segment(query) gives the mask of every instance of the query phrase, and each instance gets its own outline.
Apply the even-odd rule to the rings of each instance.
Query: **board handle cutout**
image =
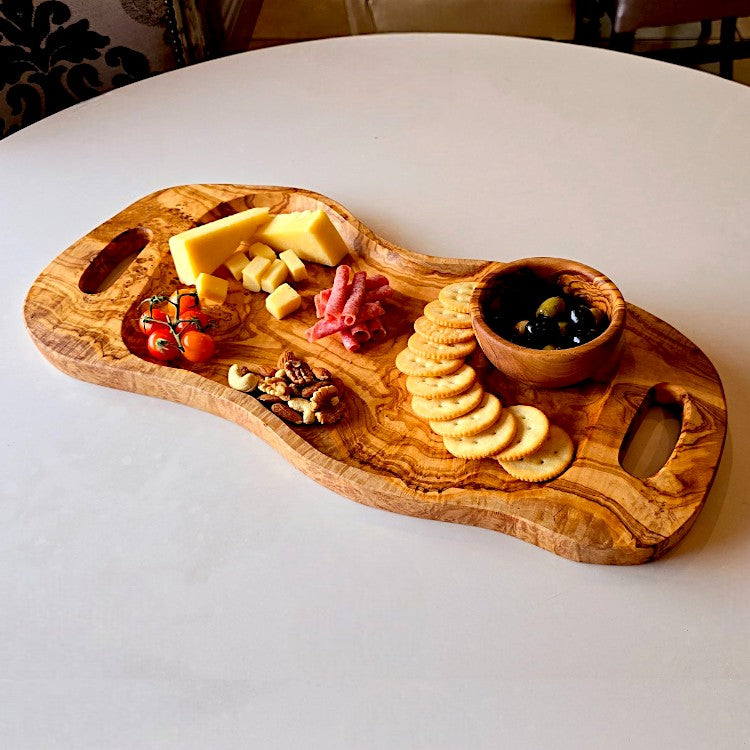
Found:
[[[661,384],[649,389],[634,416],[621,444],[618,458],[621,468],[635,478],[644,479],[655,476],[666,464],[674,452],[678,440],[683,428],[683,400],[674,390]]]
[[[127,269],[149,243],[153,236],[153,231],[141,226],[125,230],[108,243],[91,261],[81,275],[78,285],[80,290],[86,294],[98,294],[107,290]]]

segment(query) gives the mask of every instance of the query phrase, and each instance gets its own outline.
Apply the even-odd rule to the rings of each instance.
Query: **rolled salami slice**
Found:
[[[366,277],[365,285],[367,292],[365,296],[366,301],[372,301],[386,297],[391,295],[393,290],[389,287],[389,281],[387,277],[381,274]],[[323,304],[327,304],[331,294],[332,288],[322,289],[318,294]],[[352,284],[347,284],[346,295],[351,294]],[[388,291],[380,288],[386,287]]]
[[[367,342],[372,337],[369,329],[368,322],[354,324],[352,327],[348,329],[350,333],[358,342],[363,343]]]
[[[346,291],[351,269],[348,265],[339,265],[336,270],[330,296],[327,302],[324,315],[325,319],[331,321],[336,320],[341,316],[347,296]]]
[[[354,336],[350,333],[348,329],[344,329],[339,331],[339,335],[343,344],[348,351],[355,352],[360,349],[360,344]]]
[[[387,284],[385,284],[366,292],[365,297],[365,301],[376,301],[385,299],[389,297],[393,294],[393,289]]]
[[[318,318],[323,318],[325,314],[325,310],[328,298],[330,295],[330,290],[324,290],[328,292],[324,299],[322,291],[314,295],[314,300],[316,316]]]
[[[353,326],[360,308],[363,302],[365,293],[366,275],[365,271],[359,271],[354,274],[351,286],[351,291],[343,307],[341,314],[341,318],[346,326]]]
[[[340,318],[334,321],[322,320],[317,321],[315,325],[305,331],[306,338],[312,342],[340,331],[346,328]],[[361,307],[355,323],[362,323],[383,315],[385,311],[380,302],[364,303]]]
[[[366,322],[370,333],[370,337],[374,340],[378,340],[382,339],[386,336],[387,332],[380,317],[378,317]]]

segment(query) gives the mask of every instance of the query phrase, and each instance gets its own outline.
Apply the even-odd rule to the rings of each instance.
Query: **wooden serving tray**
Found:
[[[574,438],[577,458],[559,478],[539,485],[511,479],[493,459],[467,461],[451,457],[425,422],[412,413],[404,378],[393,366],[426,302],[437,297],[440,287],[457,280],[476,279],[498,264],[474,260],[438,258],[410,252],[380,239],[334,200],[299,189],[232,185],[189,185],[167,189],[142,198],[65,250],[40,274],[28,294],[24,310],[27,328],[43,355],[67,374],[87,381],[180,402],[225,417],[259,435],[299,469],[328,488],[362,503],[409,515],[474,525],[500,531],[577,561],[610,564],[637,564],[660,557],[687,533],[702,508],[718,466],[726,431],[726,405],[719,377],[707,357],[677,330],[643,310],[629,304],[623,359],[610,381],[552,390],[535,389],[507,380],[491,367],[477,369],[485,386],[506,404],[525,403],[539,406]],[[263,294],[252,294],[233,281],[226,303],[216,310],[218,354],[206,365],[165,365],[148,360],[144,337],[137,331],[138,305],[146,296],[170,292],[178,286],[167,238],[190,227],[254,206],[270,206],[272,213],[323,207],[329,214],[352,252],[345,262],[371,273],[385,273],[395,291],[384,318],[390,336],[351,355],[334,336],[309,344],[303,331],[315,321],[313,294],[331,284],[334,270],[309,263],[310,280],[296,285],[304,300],[299,312],[279,322],[266,313]],[[335,426],[290,427],[252,397],[227,387],[226,372],[233,362],[274,364],[283,349],[290,349],[341,377],[346,385],[347,416]],[[620,464],[628,434],[653,402],[672,405],[682,413],[682,431],[668,463],[652,477],[642,480],[628,474]],[[104,280],[119,263],[122,273],[107,289]]]

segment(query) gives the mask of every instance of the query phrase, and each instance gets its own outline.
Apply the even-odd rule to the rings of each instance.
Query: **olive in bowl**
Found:
[[[495,367],[509,377],[535,386],[556,388],[574,384],[590,378],[599,379],[607,377],[619,360],[626,318],[626,303],[615,284],[597,270],[575,261],[549,257],[540,257],[493,265],[480,280],[471,300],[472,323],[479,345]]]

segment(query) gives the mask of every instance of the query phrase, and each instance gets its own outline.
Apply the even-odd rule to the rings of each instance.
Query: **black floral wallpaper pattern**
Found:
[[[143,53],[123,46],[110,46],[110,37],[97,32],[86,18],[75,18],[68,4],[59,0],[0,0],[0,138],[5,136],[47,115],[55,113],[72,104],[102,93],[104,84],[98,69],[92,62],[96,61],[100,68],[103,62],[112,72],[111,86],[118,87],[150,75],[151,71],[148,59]],[[122,0],[123,8],[131,15],[138,10],[147,16],[140,21],[150,25],[162,21],[164,4],[156,0]]]

